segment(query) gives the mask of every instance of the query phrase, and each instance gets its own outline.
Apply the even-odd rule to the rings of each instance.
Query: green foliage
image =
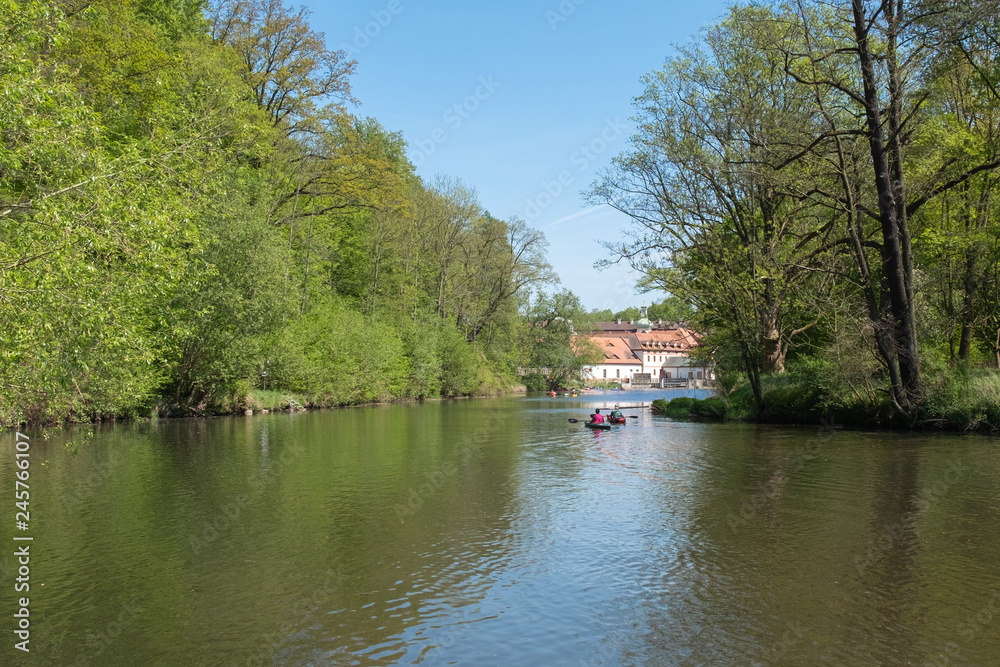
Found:
[[[438,343],[437,350],[441,371],[441,395],[447,397],[472,395],[480,392],[481,388],[488,382],[488,367],[485,359],[475,346],[469,344],[460,331],[449,327],[441,327],[438,332]]]
[[[327,48],[307,23],[308,12],[287,7],[279,0],[214,3],[206,16],[203,0],[96,1],[64,18],[55,4],[0,1],[0,84],[0,320],[0,424],[138,415],[219,412],[272,405],[289,391],[312,405],[494,393],[511,386],[520,351],[519,304],[530,287],[551,278],[543,237],[519,220],[497,220],[482,209],[471,190],[451,180],[428,187],[414,176],[401,134],[387,131],[375,120],[347,115],[353,62]],[[258,395],[265,373],[270,393]]]
[[[441,358],[438,352],[441,323],[429,317],[419,322],[409,324],[403,336],[406,354],[410,361],[410,370],[407,393],[408,397],[422,399],[441,395],[442,381],[442,371]]]
[[[86,107],[60,63],[34,63],[39,40],[59,42],[63,25],[40,6],[18,3],[0,6],[4,22],[16,29],[0,46],[5,94],[0,102],[0,126],[4,127],[0,156],[0,313],[5,324],[0,335],[0,382],[5,386],[2,410],[6,420],[44,421],[142,413],[163,377],[163,360],[174,344],[157,332],[162,311],[177,291],[187,263],[186,250],[197,245],[197,230],[183,215],[184,205],[151,162],[150,147],[139,144],[108,151],[100,118]]]
[[[652,413],[676,419],[695,419],[724,420],[728,418],[730,411],[729,406],[724,399],[717,397],[711,397],[704,399],[698,399],[690,397],[680,397],[667,401],[663,399],[655,399],[652,403]]]
[[[235,183],[231,183],[217,209],[205,212],[200,219],[202,246],[189,274],[189,287],[170,303],[175,334],[179,339],[179,356],[174,363],[174,380],[165,393],[178,405],[194,406],[212,400],[213,395],[230,390],[237,381],[258,376],[266,366],[267,356],[284,321],[294,310],[285,288],[285,270],[290,259],[283,238],[266,220],[263,213],[246,202],[248,193],[240,191]]]
[[[549,389],[547,377],[539,373],[531,373],[523,376],[522,380],[528,392],[536,392],[545,391]]]
[[[147,19],[151,24],[159,26],[170,38],[175,39],[194,33],[204,33],[207,29],[207,23],[204,16],[204,9],[208,0],[139,0],[137,7],[138,14]]]
[[[167,113],[176,101],[171,85],[176,62],[172,47],[165,35],[138,12],[138,3],[134,0],[96,2],[88,5],[84,10],[73,15],[67,35],[56,54],[57,59],[75,69],[77,88],[90,106],[101,115],[102,123],[110,136],[117,138],[141,138],[149,135],[158,118]]]
[[[624,259],[645,276],[643,286],[662,288],[696,307],[696,325],[719,356],[721,388],[735,398],[746,386],[754,401],[747,413],[768,421],[809,421],[830,411],[884,423],[886,404],[907,424],[919,422],[925,385],[935,380],[919,362],[924,349],[943,351],[950,365],[972,361],[1000,366],[1000,240],[996,223],[1000,160],[996,6],[992,3],[936,3],[933,8],[903,3],[892,13],[877,3],[803,3],[793,5],[765,4],[734,5],[725,16],[645,78],[646,90],[636,101],[638,127],[629,147],[591,189],[592,202],[612,205],[636,221],[625,241],[607,245],[614,261]],[[802,360],[789,384],[776,377]],[[912,48],[934,42],[935,49]]]
[[[525,320],[522,348],[526,353],[520,363],[523,368],[533,369],[538,373],[547,368],[547,389],[565,386],[573,379],[577,379],[583,367],[599,363],[603,358],[603,353],[582,336],[575,336],[574,326],[586,317],[578,297],[567,289],[550,295],[541,293],[529,307]]]
[[[286,410],[294,408],[296,404],[303,407],[314,405],[314,398],[299,394],[291,394],[287,392],[255,389],[249,390],[239,407],[244,409],[261,410]]]
[[[928,379],[928,397],[919,416],[920,422],[927,427],[968,431],[1000,431],[1000,371],[993,369],[973,369],[966,363],[952,365],[944,355],[924,354],[925,372]]]
[[[651,321],[658,320],[662,320],[665,322],[688,322],[692,320],[696,314],[696,311],[692,305],[686,301],[675,296],[670,296],[661,301],[650,305],[647,311],[647,316]]]
[[[301,393],[312,393],[322,395],[326,404],[341,405],[392,399],[402,396],[409,369],[402,339],[393,328],[380,322],[369,322],[362,315],[336,300],[317,305],[302,317],[290,323],[279,336],[273,350],[269,366],[269,377],[274,386]]]

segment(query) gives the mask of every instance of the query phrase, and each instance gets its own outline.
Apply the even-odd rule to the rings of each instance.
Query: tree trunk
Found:
[[[758,358],[745,343],[741,342],[740,346],[745,370],[750,383],[758,415],[764,412],[764,403]]]
[[[996,335],[994,343],[995,360],[997,365],[997,368],[1000,369],[1000,327],[998,327],[996,331]]]
[[[959,360],[964,361],[968,361],[970,355],[973,329],[971,323],[967,322],[963,322],[961,328],[961,334],[958,355]]]
[[[982,251],[981,247],[970,242],[965,250],[963,295],[961,317],[961,335],[958,356],[960,360],[967,361],[970,357],[974,321],[976,317],[975,307],[977,294],[980,284],[977,268],[977,253]],[[972,204],[969,184],[965,183],[962,188],[965,204],[965,230],[967,239],[972,239],[976,233],[977,226],[972,213]]]
[[[785,370],[785,348],[782,344],[780,334],[776,327],[774,328],[769,328],[767,334],[763,340],[763,357],[762,372],[766,374],[777,373],[783,373]]]
[[[903,228],[905,221],[900,220],[896,197],[901,188],[901,183],[894,183],[884,134],[873,58],[868,38],[869,27],[862,0],[853,0],[854,28],[862,74],[869,146],[873,163],[882,235],[881,254],[884,284],[888,294],[891,317],[893,354],[884,361],[898,369],[899,391],[895,392],[897,411],[909,419],[922,396],[910,276],[906,260],[908,253],[909,236]],[[895,28],[895,23],[890,19],[888,24],[891,34]],[[890,106],[899,101],[891,99]],[[903,178],[900,172],[895,180]]]

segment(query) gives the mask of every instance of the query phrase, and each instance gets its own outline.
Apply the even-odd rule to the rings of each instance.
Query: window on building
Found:
[[[603,369],[603,376],[606,380],[607,376],[607,369]]]
[[[692,371],[689,371],[688,374],[688,379],[694,379],[694,375]]]
[[[666,375],[667,378],[671,378],[671,372],[667,372]]]
[[[616,378],[620,378],[620,369],[616,369]]]
[[[703,379],[702,376],[702,372],[700,371],[698,372],[697,373],[697,379]]]

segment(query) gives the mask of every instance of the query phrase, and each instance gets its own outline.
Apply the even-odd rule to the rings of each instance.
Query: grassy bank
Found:
[[[218,416],[245,413],[249,410],[255,412],[270,412],[349,407],[395,403],[405,403],[429,400],[442,400],[448,398],[481,398],[497,396],[505,394],[525,394],[525,386],[515,384],[501,390],[449,397],[427,397],[423,398],[403,397],[385,397],[379,400],[358,400],[351,402],[345,402],[330,395],[322,395],[254,389],[248,392],[226,396],[219,400],[202,405],[180,409],[167,404],[157,405],[150,416],[161,417]]]
[[[670,400],[658,399],[653,402],[653,413],[679,419],[728,421],[745,421],[773,424],[819,424],[821,420],[858,428],[893,428],[979,432],[1000,432],[1000,372],[994,369],[932,368],[924,400],[914,420],[903,420],[894,411],[887,397],[887,389],[876,382],[852,383],[826,365],[812,361],[792,367],[788,372],[763,378],[764,405],[760,410],[755,402],[748,381],[742,380],[720,387],[718,395],[702,400],[685,397]]]

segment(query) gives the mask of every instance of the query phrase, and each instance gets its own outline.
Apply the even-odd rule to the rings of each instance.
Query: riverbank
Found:
[[[996,562],[1000,532],[983,528],[994,524],[1000,470],[984,440],[948,434],[887,434],[715,423],[677,425],[639,410],[626,428],[596,433],[565,420],[585,399],[531,399],[454,401],[216,419],[162,419],[30,435],[31,531],[17,529],[12,502],[7,505],[5,540],[30,534],[33,556],[31,618],[46,619],[31,633],[38,664],[413,664],[761,664],[870,664],[874,655],[888,664],[928,664],[983,609],[989,610],[1000,585]],[[965,664],[991,664],[1000,651],[1000,634],[984,630],[961,646]],[[0,487],[13,489],[20,473],[14,434],[0,434]],[[11,644],[0,650],[2,664],[15,664]],[[913,607],[919,593],[920,613],[898,614]]]
[[[505,395],[522,395],[526,393],[525,386],[516,384],[494,391],[452,396],[406,397],[348,402],[340,402],[327,395],[314,395],[277,391],[253,390],[244,394],[228,396],[220,400],[194,406],[181,406],[165,403],[158,403],[145,415],[134,413],[96,415],[88,419],[78,419],[68,418],[61,421],[23,421],[19,423],[0,424],[0,432],[14,428],[43,428],[67,426],[73,424],[89,424],[107,422],[130,422],[164,418],[220,417],[230,415],[249,415],[257,413],[284,412],[444,401],[451,400],[495,397]]]
[[[409,397],[349,403],[339,403],[329,400],[329,397],[298,395],[274,391],[255,390],[241,400],[236,400],[225,406],[218,406],[216,410],[204,414],[207,415],[251,414],[256,412],[291,411],[314,409],[325,409],[428,402],[449,400],[496,397],[507,394],[522,395],[526,393],[524,385],[514,385],[505,390],[471,395],[424,397],[420,398]],[[157,415],[160,416],[175,416],[169,414]]]
[[[653,402],[653,413],[677,419],[720,421],[740,421],[770,424],[819,424],[825,421],[853,428],[893,429],[990,433],[1000,432],[1000,372],[993,369],[952,369],[952,373],[937,375],[935,381],[928,383],[925,398],[914,418],[907,421],[897,414],[888,400],[888,394],[876,385],[845,387],[831,375],[817,372],[816,368],[802,368],[782,374],[763,378],[763,409],[757,407],[748,382],[741,380],[727,387],[720,387],[717,395],[703,400],[683,397],[671,400],[658,399]]]

